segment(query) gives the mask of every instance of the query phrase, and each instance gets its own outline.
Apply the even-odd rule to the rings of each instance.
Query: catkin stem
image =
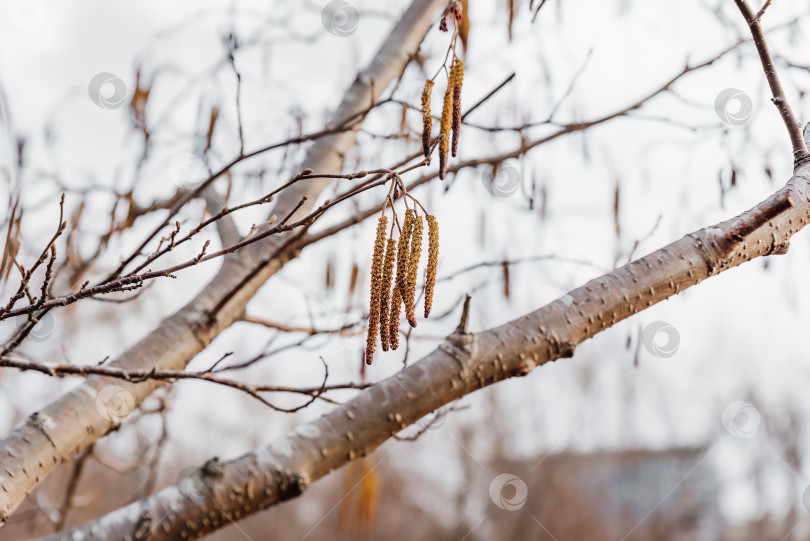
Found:
[[[372,364],[379,322],[381,303],[381,285],[383,265],[383,255],[385,247],[385,241],[387,230],[387,216],[384,215],[379,218],[376,235],[371,270],[371,281],[368,330],[366,350],[366,364]]]
[[[424,317],[428,318],[432,306],[437,272],[439,249],[439,232],[438,223],[435,217],[427,214],[429,244],[425,286]]]

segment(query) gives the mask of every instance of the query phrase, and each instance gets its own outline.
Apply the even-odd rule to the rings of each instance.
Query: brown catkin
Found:
[[[452,131],[452,156],[455,157],[457,153],[461,124],[461,93],[464,71],[464,62],[460,59],[456,58],[455,63],[452,69],[453,88]]]
[[[381,299],[379,321],[379,327],[382,349],[388,351],[390,342],[388,325],[391,295],[391,287],[393,275],[393,269],[396,256],[396,240],[389,237],[387,245],[383,266],[381,285]]]
[[[396,283],[401,293],[406,290],[408,271],[410,238],[412,233],[415,214],[413,210],[409,209],[406,212],[399,240],[399,245],[397,253],[396,278]]]
[[[450,134],[452,123],[453,95],[454,78],[453,77],[454,72],[452,69],[448,80],[448,85],[444,97],[443,105],[440,124],[440,133],[443,137],[439,144],[439,177],[442,181],[445,178],[447,170],[447,160],[450,143]]]
[[[424,156],[428,158],[430,151],[430,138],[432,130],[432,119],[430,107],[431,103],[431,98],[434,81],[428,78],[425,83],[421,99],[421,110],[423,123],[422,140],[422,144]]]
[[[439,233],[438,222],[434,216],[428,214],[427,219],[428,225],[428,232],[429,244],[425,286],[424,316],[427,320],[431,309],[433,300],[437,270],[439,250]]]
[[[396,277],[394,281],[388,326],[389,334],[389,347],[393,350],[397,350],[399,343],[399,324],[401,308],[403,298],[401,292],[405,290],[407,279],[409,255],[409,243],[415,214],[413,210],[408,209],[405,214],[399,240],[399,245],[397,250],[396,273]]]
[[[372,364],[378,328],[381,300],[381,284],[383,265],[383,256],[385,248],[385,240],[387,229],[387,216],[383,216],[379,217],[376,235],[371,270],[371,279],[369,317],[366,351],[366,364]]]
[[[416,284],[418,272],[418,266],[421,254],[421,250],[423,229],[423,222],[420,215],[414,218],[413,227],[408,264],[407,286],[403,294],[403,298],[405,303],[406,317],[412,328],[417,326],[415,314],[415,300]]]
[[[397,350],[399,343],[399,324],[402,301],[402,299],[398,285],[395,283],[393,286],[393,290],[390,309],[391,308],[388,324],[389,344],[391,350]]]

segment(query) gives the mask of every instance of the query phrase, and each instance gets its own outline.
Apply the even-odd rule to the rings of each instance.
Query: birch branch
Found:
[[[155,380],[133,383],[94,375],[80,386],[31,416],[0,442],[0,527],[29,493],[61,463],[90,445],[119,425],[121,419],[109,413],[105,389],[113,386],[124,389],[134,407],[163,383]],[[217,336],[241,317],[249,300],[268,279],[298,254],[298,250],[286,247],[287,234],[268,239],[263,246],[254,243],[250,249],[226,256],[219,271],[194,300],[166,319],[155,329],[109,365],[129,370],[180,370]],[[333,124],[339,124],[375,103],[389,84],[402,73],[429,29],[435,12],[446,0],[414,0],[392,30],[371,62],[356,78],[333,117]],[[308,150],[300,170],[311,169],[323,173],[339,173],[347,153],[356,142],[359,121],[354,128],[320,138]],[[293,219],[307,214],[330,179],[316,179],[309,182],[296,184],[281,193],[271,214],[286,216],[299,205]],[[276,253],[255,272],[253,262],[260,253]],[[232,284],[241,284],[235,292]],[[267,252],[267,243],[274,250]]]
[[[198,472],[204,487],[189,495],[182,482],[104,516],[95,521],[45,539],[56,540],[148,539],[152,541],[199,538],[245,517],[301,494],[314,482],[354,459],[366,456],[403,429],[438,408],[486,386],[512,377],[528,375],[536,366],[573,355],[576,346],[613,325],[704,280],[755,258],[787,253],[790,238],[810,221],[810,164],[801,165],[783,188],[755,207],[731,219],[694,232],[650,254],[591,281],[546,306],[499,327],[474,334],[465,333],[463,325],[430,354],[391,377],[380,382],[318,420],[298,428],[273,443],[226,463],[211,458]]]

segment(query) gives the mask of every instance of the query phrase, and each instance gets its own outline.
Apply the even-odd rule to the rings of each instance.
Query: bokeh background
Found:
[[[810,369],[807,354],[809,235],[796,234],[788,254],[738,267],[624,321],[578,347],[575,356],[538,368],[528,378],[500,383],[442,409],[379,450],[313,486],[303,497],[223,530],[211,539],[433,538],[438,539],[800,539],[810,531],[807,451]],[[333,382],[381,380],[427,353],[457,326],[464,293],[472,294],[471,329],[487,329],[538,308],[584,282],[696,230],[749,208],[786,183],[793,165],[789,141],[769,94],[755,50],[748,41],[628,114],[555,139],[497,167],[470,168],[418,188],[415,194],[440,221],[441,252],[435,314],[411,333],[407,348],[379,356],[360,374],[374,223],[363,223],[306,250],[269,281],[249,304],[249,315],[287,325],[352,331],[311,336],[241,322],[231,327],[190,364],[190,369],[204,369],[230,351],[233,364],[264,354],[265,358],[237,376],[252,382],[318,386],[324,357]],[[123,195],[143,206],[194,183],[238,154],[234,72],[227,60],[229,34],[240,41],[235,61],[242,77],[242,106],[246,150],[319,129],[408,3],[352,0],[336,20],[323,18],[326,1],[146,1],[128,4],[95,1],[1,0],[0,5],[0,201],[19,193],[24,209],[19,260],[33,261],[56,227],[59,195],[65,191],[67,215],[77,224],[74,261],[90,260],[84,279],[103,276],[163,218],[147,215],[96,252],[112,216],[126,214]],[[463,102],[475,103],[514,71],[515,78],[467,118],[459,160],[498,155],[571,124],[593,120],[635,104],[684,69],[713,58],[749,34],[732,1],[547,1],[534,18],[538,3],[470,0]],[[66,465],[39,487],[3,531],[3,539],[26,539],[91,519],[179,480],[210,457],[234,458],[331,409],[321,402],[291,416],[275,412],[235,390],[197,381],[181,381],[158,391],[83,459]],[[156,281],[128,303],[85,301],[51,313],[21,349],[36,361],[94,364],[127,348],[195,295],[215,273],[217,261]],[[390,102],[371,113],[346,164],[346,171],[387,167],[419,148],[419,98],[424,80],[440,68],[450,37],[435,26],[401,81],[384,93],[417,109]],[[802,2],[771,5],[763,22],[788,95],[799,118],[809,120],[810,12]],[[0,373],[0,430],[5,432],[78,382],[3,369]],[[266,193],[294,174],[306,144],[268,152],[235,166],[229,180],[229,202],[244,202]],[[385,197],[380,188],[328,212],[314,229],[324,228]],[[151,88],[145,115],[150,134],[149,149],[128,105],[138,87]],[[169,255],[167,262],[193,258],[206,238],[219,245],[213,230]],[[242,233],[264,220],[265,207],[235,215]],[[220,116],[204,161],[200,156],[213,106]],[[184,209],[184,225],[197,223],[205,210],[201,200]],[[289,408],[304,399],[288,395],[269,398]],[[77,484],[68,510],[62,500],[72,479]],[[17,288],[12,278],[1,285],[4,296]],[[17,327],[7,320],[0,325],[5,338]],[[341,179],[322,198],[346,189]]]

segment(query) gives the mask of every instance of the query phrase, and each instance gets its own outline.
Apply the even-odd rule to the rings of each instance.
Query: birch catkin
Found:
[[[413,226],[414,210],[408,209],[405,214],[402,228],[399,239],[399,245],[397,249],[396,276],[394,283],[388,325],[390,350],[397,350],[399,343],[399,323],[403,296],[402,292],[405,291],[408,273],[409,250],[410,238]]]
[[[452,155],[454,158],[457,154],[461,123],[461,93],[464,71],[464,64],[461,59],[456,58],[452,69],[453,91],[452,120]]]
[[[389,319],[390,304],[392,292],[391,289],[393,274],[393,269],[396,256],[396,240],[389,237],[387,245],[383,266],[381,285],[381,300],[379,318],[379,332],[383,351],[388,351],[390,342],[388,325]]]
[[[447,161],[450,142],[450,134],[452,123],[453,97],[453,90],[454,82],[453,71],[452,69],[448,80],[448,85],[444,97],[443,105],[440,124],[440,132],[443,137],[439,144],[439,177],[442,181],[445,178],[447,170]]]
[[[383,264],[383,255],[385,248],[385,240],[387,229],[387,216],[383,216],[379,217],[376,235],[371,270],[371,282],[369,316],[367,341],[366,350],[366,363],[371,365],[373,358],[379,322],[382,292],[381,287]]]
[[[412,233],[415,214],[413,210],[409,209],[406,212],[400,237],[397,255],[396,278],[396,283],[403,297],[407,287],[410,239]]]
[[[413,220],[413,232],[410,245],[410,252],[408,260],[408,273],[406,287],[402,294],[405,305],[406,318],[412,328],[417,326],[415,314],[415,296],[419,262],[421,255],[421,251],[423,227],[423,222],[421,216],[416,216]]]
[[[425,83],[421,99],[421,110],[423,123],[422,140],[422,144],[424,156],[428,157],[430,153],[430,138],[432,130],[432,119],[430,107],[431,103],[431,98],[434,81],[428,78]]]
[[[435,217],[431,215],[427,215],[429,244],[428,251],[428,259],[426,273],[424,311],[424,317],[428,319],[432,305],[435,287],[437,271],[439,248],[439,234],[438,223]]]
[[[396,282],[393,286],[393,292],[391,302],[391,309],[388,322],[389,344],[391,350],[397,350],[399,343],[399,323],[402,301],[401,293]]]

